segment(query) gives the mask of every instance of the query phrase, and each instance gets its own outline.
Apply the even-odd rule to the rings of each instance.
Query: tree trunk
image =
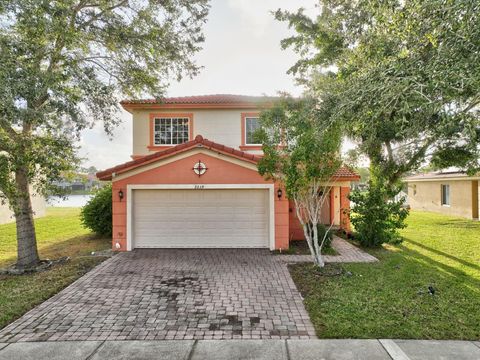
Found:
[[[318,230],[317,223],[313,223],[313,242],[315,254],[315,264],[321,268],[325,266],[321,253],[321,248],[318,243]]]
[[[30,196],[29,184],[27,174],[27,169],[20,167],[15,173],[17,195],[16,202],[14,205],[14,211],[16,220],[17,238],[17,268],[26,268],[34,266],[39,263],[39,258],[38,254],[32,206]]]

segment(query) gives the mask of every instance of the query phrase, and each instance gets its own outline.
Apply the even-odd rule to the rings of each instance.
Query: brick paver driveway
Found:
[[[303,306],[301,297],[288,273],[285,263],[265,250],[255,249],[143,249],[117,255],[103,263],[86,275],[0,332],[0,342],[55,340],[109,340],[132,339],[217,339],[310,338],[315,337],[313,327]]]

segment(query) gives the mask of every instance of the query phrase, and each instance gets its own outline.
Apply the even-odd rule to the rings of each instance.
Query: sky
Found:
[[[302,93],[302,88],[295,84],[294,78],[286,72],[296,61],[299,57],[291,50],[281,50],[280,41],[293,33],[286,24],[275,20],[271,12],[279,8],[293,11],[303,6],[309,14],[315,12],[316,0],[212,0],[207,23],[204,28],[205,40],[203,48],[195,57],[197,64],[203,66],[201,73],[194,78],[171,83],[166,96],[181,96],[215,94],[219,93],[253,95],[275,95],[280,91],[285,91],[297,96]],[[82,164],[86,167],[93,166],[103,169],[131,160],[132,144],[132,119],[128,112],[123,111],[121,115],[122,122],[115,130],[111,139],[106,135],[101,124],[83,132],[80,142],[80,156],[85,159]]]

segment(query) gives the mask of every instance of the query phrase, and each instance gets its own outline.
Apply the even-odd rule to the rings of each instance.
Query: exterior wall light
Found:
[[[118,195],[121,202],[124,197],[124,194],[122,190],[119,190]]]
[[[283,193],[282,189],[278,189],[277,192],[277,196],[280,201],[281,198]]]

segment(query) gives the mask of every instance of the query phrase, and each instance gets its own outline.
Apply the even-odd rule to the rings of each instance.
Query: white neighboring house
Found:
[[[43,217],[46,213],[46,201],[45,197],[34,193],[31,188],[31,196],[32,206],[34,214],[34,218]],[[0,204],[0,224],[10,223],[16,221],[13,213],[9,208],[8,204]]]

